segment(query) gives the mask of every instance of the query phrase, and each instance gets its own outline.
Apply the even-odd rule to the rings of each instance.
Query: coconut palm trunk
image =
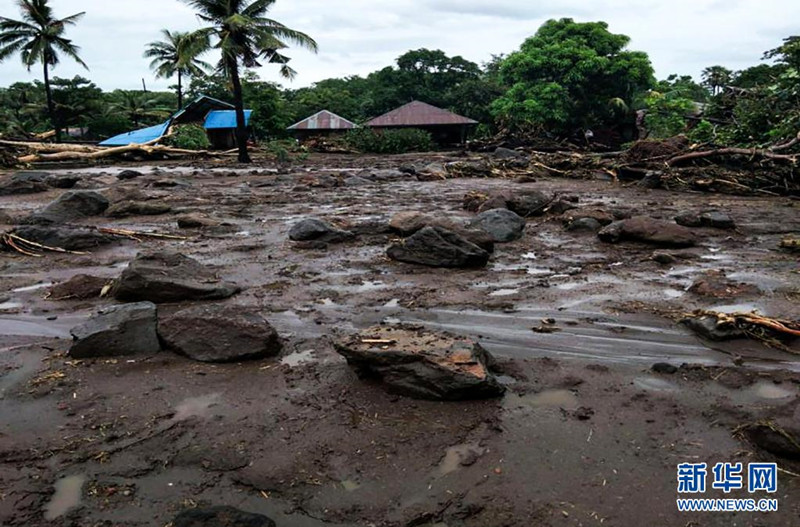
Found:
[[[236,118],[236,129],[235,134],[238,152],[238,161],[242,163],[250,163],[251,161],[247,148],[248,134],[244,110],[244,105],[242,87],[237,64],[230,60],[227,65],[228,73],[231,80],[234,102]]]
[[[55,139],[56,143],[61,143],[62,139],[61,128],[57,120],[55,110],[55,106],[50,81],[48,60],[43,60],[43,74],[48,114],[51,123],[55,132]]]

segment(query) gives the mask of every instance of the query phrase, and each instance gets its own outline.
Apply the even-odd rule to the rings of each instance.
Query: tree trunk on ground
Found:
[[[237,125],[236,130],[236,139],[238,151],[238,161],[241,163],[252,163],[248,154],[247,147],[247,143],[248,135],[245,120],[242,88],[238,70],[238,64],[229,62],[228,65],[228,71],[232,82]]]
[[[56,121],[54,101],[53,102],[52,91],[50,84],[48,65],[47,61],[47,57],[44,57],[43,64],[44,76],[44,80],[47,102],[48,112],[51,123],[55,131],[55,139],[57,143],[61,143],[62,140],[60,127]]]
[[[178,86],[177,90],[178,102],[178,111],[179,111],[183,108],[183,104],[182,81],[182,75],[180,70],[178,70]]]

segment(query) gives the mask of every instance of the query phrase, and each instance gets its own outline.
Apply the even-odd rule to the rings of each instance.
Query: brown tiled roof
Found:
[[[423,126],[446,125],[463,125],[478,124],[477,121],[470,119],[420,101],[413,101],[405,105],[381,116],[377,117],[365,124],[369,127],[400,127]]]
[[[323,110],[289,127],[288,130],[342,130],[356,128],[356,124],[327,110]]]

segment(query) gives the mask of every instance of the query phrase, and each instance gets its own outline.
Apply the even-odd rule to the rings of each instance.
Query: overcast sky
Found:
[[[300,75],[292,82],[281,81],[284,86],[297,88],[325,78],[367,73],[389,65],[406,50],[422,48],[441,49],[450,55],[459,55],[481,64],[495,54],[512,52],[548,18],[571,17],[579,21],[607,21],[612,32],[627,34],[633,39],[629,48],[648,52],[660,79],[672,73],[698,75],[705,66],[720,64],[735,70],[758,64],[763,51],[777,46],[784,37],[800,33],[800,2],[787,0],[554,0],[543,1],[517,0],[278,0],[270,16],[291,27],[311,34],[321,46],[318,56],[302,50],[291,50],[292,65]],[[177,0],[50,0],[57,16],[62,17],[84,10],[87,16],[75,27],[69,29],[68,36],[82,48],[81,55],[92,70],[87,72],[65,59],[54,72],[59,77],[87,76],[104,89],[138,89],[144,76],[151,89],[165,89],[171,82],[154,79],[142,54],[145,44],[159,38],[160,29],[191,30],[201,26],[189,7]],[[41,77],[39,71],[28,73],[15,57],[0,63],[0,85]],[[15,0],[0,0],[0,16],[19,18]],[[273,68],[265,67],[258,72],[264,80],[280,80]]]

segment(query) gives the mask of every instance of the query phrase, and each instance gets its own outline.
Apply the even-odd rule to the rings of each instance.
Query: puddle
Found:
[[[19,308],[23,307],[23,304],[18,302],[8,301],[9,302],[0,303],[0,311],[11,310],[19,309]]]
[[[743,303],[741,304],[737,304],[718,306],[713,306],[710,310],[728,314],[737,313],[749,313],[755,311],[763,315],[765,311],[762,306],[754,303]]]
[[[86,321],[88,315],[79,315],[72,314],[60,316],[57,320],[49,321],[45,317],[25,316],[4,316],[0,317],[0,336],[14,336],[47,337],[54,338],[71,339],[70,329]]]
[[[510,296],[513,295],[517,294],[521,291],[518,289],[500,289],[489,294],[489,296],[494,297]]]
[[[313,356],[316,350],[310,349],[302,351],[295,352],[286,356],[281,359],[281,364],[286,365],[290,367],[296,367],[302,364],[316,361]]]
[[[797,396],[797,392],[771,382],[759,382],[749,388],[747,391],[754,396],[761,399],[772,400],[788,399]]]
[[[51,286],[54,284],[51,282],[44,282],[38,283],[33,285],[19,288],[12,290],[13,293],[21,293],[30,292],[46,288]]]
[[[361,484],[353,480],[344,480],[340,482],[340,483],[343,489],[348,492],[353,492],[361,487]]]
[[[60,517],[65,514],[71,509],[79,505],[82,497],[82,489],[87,478],[83,475],[72,475],[60,479],[54,484],[55,491],[52,497],[45,507],[44,519],[49,521]]]
[[[572,392],[568,390],[547,390],[534,394],[530,394],[520,397],[522,403],[530,406],[534,408],[562,408],[566,410],[576,410],[579,406],[579,401],[577,396]]]
[[[206,418],[212,416],[211,408],[219,403],[221,396],[220,392],[213,394],[190,398],[184,400],[175,407],[175,414],[171,421],[183,421],[195,417]]]
[[[633,383],[637,387],[646,391],[661,393],[678,391],[679,387],[672,383],[665,380],[653,377],[640,377],[635,379]]]
[[[474,464],[480,456],[484,454],[484,449],[475,444],[462,444],[448,448],[444,456],[437,469],[436,473],[439,478],[455,471],[464,466],[468,466]]]

